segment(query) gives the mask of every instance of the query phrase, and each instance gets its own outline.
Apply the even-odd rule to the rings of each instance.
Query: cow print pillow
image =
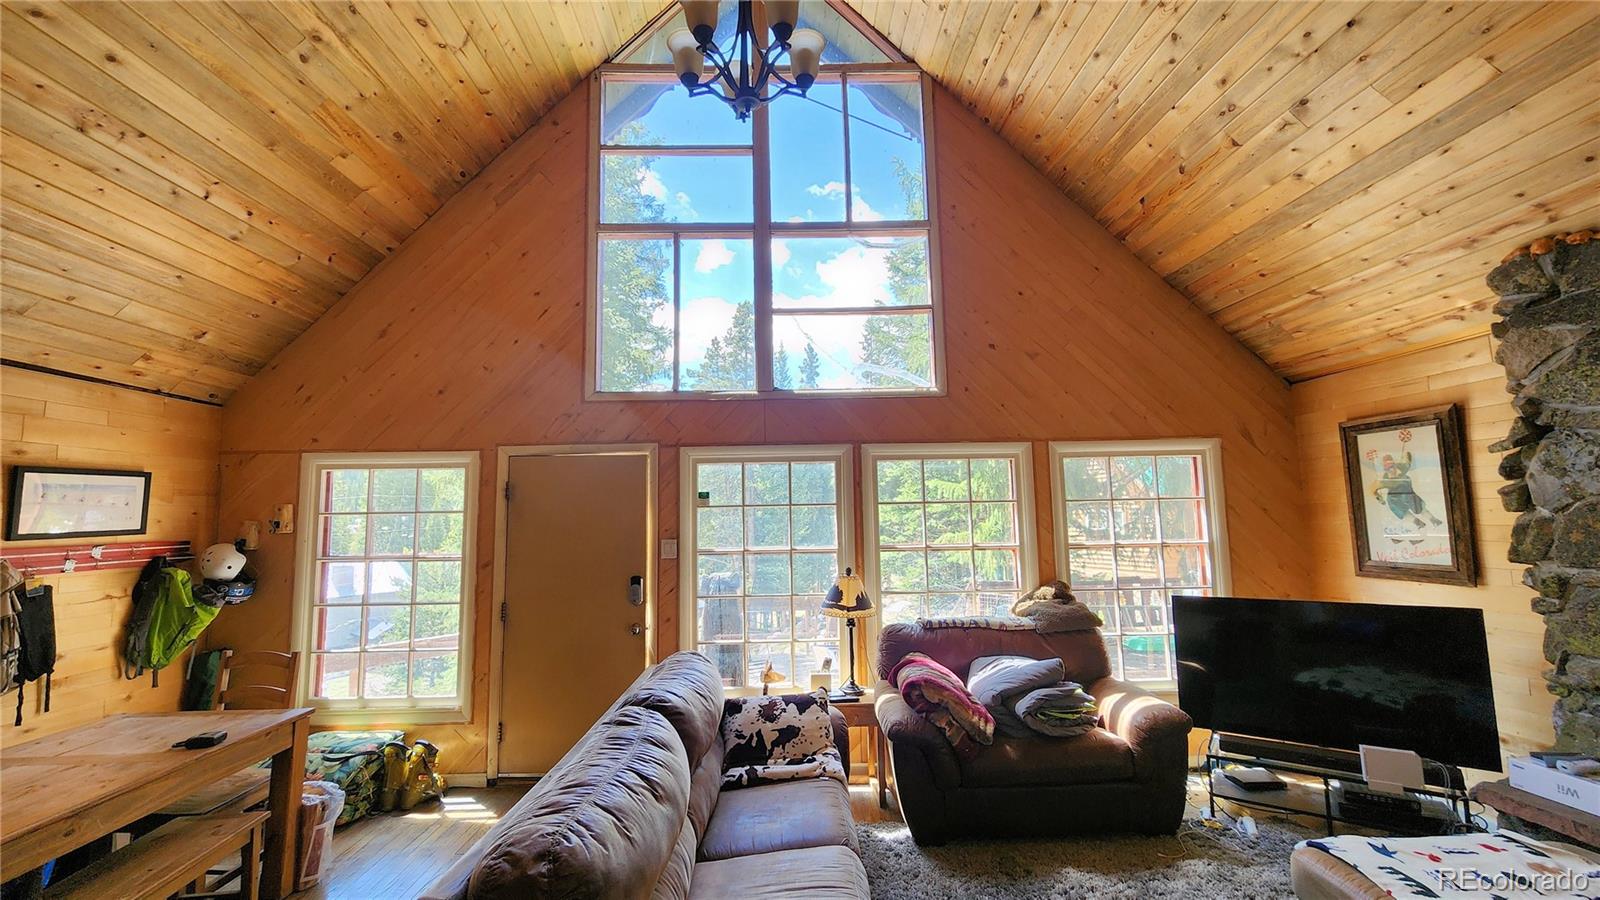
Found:
[[[846,782],[841,758],[834,744],[827,692],[819,690],[808,694],[777,695],[727,699],[723,706],[722,735],[726,751],[724,766],[723,790],[799,779],[827,777]]]

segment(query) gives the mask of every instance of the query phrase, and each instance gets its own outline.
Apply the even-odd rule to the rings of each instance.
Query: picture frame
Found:
[[[1342,422],[1340,431],[1356,570],[1359,576],[1467,586],[1477,585],[1475,535],[1466,475],[1465,436],[1459,407],[1451,404]]]
[[[5,539],[13,541],[46,540],[80,537],[138,535],[147,531],[152,475],[147,471],[60,467],[20,466],[12,467],[7,498]]]

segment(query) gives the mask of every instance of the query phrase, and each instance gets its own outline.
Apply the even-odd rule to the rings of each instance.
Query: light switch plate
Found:
[[[666,559],[676,559],[678,556],[678,541],[675,539],[663,539],[661,542],[661,558]]]

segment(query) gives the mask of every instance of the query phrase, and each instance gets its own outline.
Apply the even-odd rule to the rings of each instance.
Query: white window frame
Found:
[[[1210,588],[1212,596],[1231,596],[1232,587],[1220,438],[1202,439],[1168,439],[1092,442],[1055,441],[1049,444],[1052,514],[1057,572],[1061,581],[1069,580],[1068,547],[1062,467],[1062,460],[1069,457],[1169,455],[1191,454],[1199,457],[1204,480],[1206,514],[1211,536],[1205,545],[1210,558],[1212,581]],[[1176,691],[1176,680],[1137,682],[1141,688],[1158,692]]]
[[[855,538],[853,446],[849,445],[763,445],[751,446],[684,447],[679,450],[679,587],[680,649],[695,650],[699,643],[696,632],[697,614],[697,515],[695,466],[703,463],[790,462],[832,462],[837,464],[839,554],[845,566],[855,566]],[[849,665],[849,651],[840,619],[835,624],[840,656],[835,672],[843,672]],[[728,697],[748,696],[759,693],[757,687],[725,688]]]
[[[590,78],[590,105],[585,364],[585,399],[593,401],[847,397],[941,397],[947,395],[940,238],[932,79],[912,62],[824,64],[817,75],[819,84],[857,77],[861,81],[915,78],[922,95],[925,220],[906,222],[855,222],[847,199],[845,223],[775,223],[771,221],[768,108],[762,105],[752,113],[752,144],[750,148],[702,147],[676,148],[681,152],[751,156],[754,177],[752,223],[696,223],[600,224],[600,217],[603,91],[605,78],[657,78],[677,84],[673,66],[608,63],[597,68]],[[932,340],[933,386],[929,389],[780,390],[773,386],[772,326],[773,322],[771,244],[773,237],[850,237],[856,234],[916,236],[927,233]],[[674,240],[723,237],[743,239],[747,233],[753,244],[756,390],[752,391],[600,391],[599,319],[601,306],[600,243],[602,237],[656,237]],[[674,386],[677,382],[678,335],[674,335]],[[848,179],[849,151],[846,135],[846,170]],[[675,280],[673,292],[676,305],[678,288]],[[855,315],[865,310],[844,310]]]
[[[881,578],[878,562],[879,549],[877,523],[876,466],[877,461],[902,459],[1009,458],[1015,464],[1019,553],[1019,594],[1028,592],[1038,585],[1038,549],[1032,443],[1026,442],[980,443],[952,443],[880,444],[863,444],[861,473],[863,506],[862,518],[865,584],[879,612],[869,620],[872,624],[868,636],[869,657],[872,667],[876,665],[877,636],[882,627]]]
[[[302,665],[295,693],[297,705],[315,707],[314,724],[357,725],[381,723],[426,724],[460,723],[471,721],[476,561],[477,505],[480,490],[479,455],[476,451],[456,452],[318,453],[301,455],[299,532],[291,636],[292,647],[301,653]],[[462,562],[462,589],[458,670],[458,696],[439,704],[418,702],[415,698],[376,700],[330,700],[314,698],[315,667],[313,657],[314,604],[318,581],[317,523],[322,475],[326,470],[349,468],[422,468],[445,466],[466,468]]]

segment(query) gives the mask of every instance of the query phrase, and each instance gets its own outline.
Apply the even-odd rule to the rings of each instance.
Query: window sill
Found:
[[[462,724],[471,721],[468,711],[464,707],[446,708],[420,708],[348,709],[319,707],[311,718],[312,725],[336,727],[345,726],[415,725]]]

